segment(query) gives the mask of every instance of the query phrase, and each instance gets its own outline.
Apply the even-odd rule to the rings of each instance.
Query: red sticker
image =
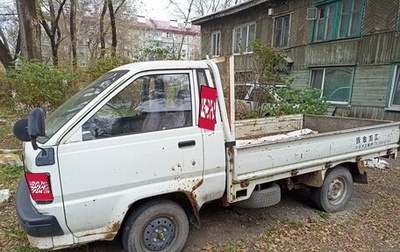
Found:
[[[209,130],[214,131],[215,127],[216,119],[216,104],[217,92],[215,88],[213,88],[206,86],[201,86],[200,104],[199,123],[199,127],[205,129]]]

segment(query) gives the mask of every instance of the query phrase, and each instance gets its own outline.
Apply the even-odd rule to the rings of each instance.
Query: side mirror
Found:
[[[35,138],[35,139],[39,136],[45,136],[45,118],[43,109],[39,108],[35,108],[29,113],[28,122],[28,133],[31,138]]]
[[[43,109],[39,108],[35,108],[29,113],[28,120],[28,133],[34,150],[38,150],[38,146],[36,140],[38,136],[45,136],[45,118]]]
[[[14,136],[18,139],[22,141],[27,142],[31,140],[29,135],[28,132],[28,119],[25,118],[18,121],[14,124],[13,130]]]

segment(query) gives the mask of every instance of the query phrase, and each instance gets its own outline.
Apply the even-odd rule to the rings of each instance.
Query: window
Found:
[[[355,37],[360,35],[361,29],[362,13],[364,0],[338,0],[334,1],[324,1],[328,3],[317,6],[317,18],[314,22],[313,41],[315,42],[338,39],[342,38]]]
[[[321,97],[325,97],[329,102],[336,104],[349,104],[352,87],[354,67],[338,67],[336,68],[329,68],[311,69],[311,79],[310,86],[321,90]]]
[[[253,49],[251,43],[255,38],[255,23],[251,24],[235,28],[234,27],[233,34],[233,53],[235,54],[244,53],[248,53],[252,52]]]
[[[214,56],[219,56],[220,54],[220,45],[221,33],[219,32],[214,32],[213,34],[212,32],[211,45],[211,55]]]
[[[394,108],[400,109],[400,64],[395,66],[392,84],[392,89],[390,102],[389,107]]]
[[[173,129],[176,128],[192,126],[192,114],[189,78],[189,74],[167,74],[163,75],[150,75],[142,77],[134,81],[122,91],[109,101],[98,111],[82,126],[83,140],[90,140],[118,136],[122,135]]]
[[[274,33],[273,46],[276,47],[288,47],[289,45],[289,40],[290,20],[290,15],[286,15],[284,16],[275,18],[274,21]]]

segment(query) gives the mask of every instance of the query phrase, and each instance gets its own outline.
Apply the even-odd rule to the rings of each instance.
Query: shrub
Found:
[[[285,60],[286,54],[283,52],[274,48],[269,45],[264,43],[256,39],[253,43],[255,57],[257,61],[257,67],[253,70],[257,73],[259,86],[262,91],[256,101],[260,106],[244,115],[243,111],[236,117],[243,118],[254,118],[268,116],[275,116],[295,114],[325,114],[329,105],[324,98],[320,98],[321,94],[320,90],[309,87],[303,88],[292,88],[290,84],[295,80],[287,76],[285,71]],[[277,84],[286,84],[285,88],[279,88],[274,85]]]
[[[74,92],[74,87],[76,83],[77,75],[74,71],[69,71],[68,69],[64,69],[51,65],[39,62],[22,61],[21,65],[16,69],[9,69],[6,74],[7,75],[6,79],[9,87],[12,91],[15,105],[14,107],[18,110],[26,112],[35,107],[41,107],[47,110],[52,110],[57,107]]]
[[[132,62],[130,59],[124,56],[116,55],[118,56],[110,57],[105,57],[98,60],[89,66],[88,70],[87,68],[88,79],[93,80],[97,79],[99,77],[110,70],[118,66]]]
[[[242,118],[258,118],[268,116],[276,116],[296,114],[310,114],[321,115],[326,114],[329,104],[324,98],[320,98],[320,90],[308,87],[300,89],[291,88],[289,84],[287,87],[283,88],[270,87],[271,92],[275,93],[278,99],[265,101],[256,109],[250,111],[245,115],[242,114]]]

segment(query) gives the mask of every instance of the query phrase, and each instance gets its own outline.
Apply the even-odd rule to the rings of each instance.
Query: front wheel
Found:
[[[322,187],[314,188],[312,192],[312,197],[313,201],[318,208],[324,211],[329,212],[334,212],[342,210],[346,206],[350,200],[354,189],[352,176],[349,170],[343,167],[338,167],[328,170],[326,175]]]
[[[127,220],[122,235],[122,241],[125,251],[130,252],[148,252],[152,251],[175,252],[181,251],[186,241],[189,230],[189,224],[187,216],[184,210],[179,205],[174,202],[165,200],[158,200],[145,203],[135,210]]]

